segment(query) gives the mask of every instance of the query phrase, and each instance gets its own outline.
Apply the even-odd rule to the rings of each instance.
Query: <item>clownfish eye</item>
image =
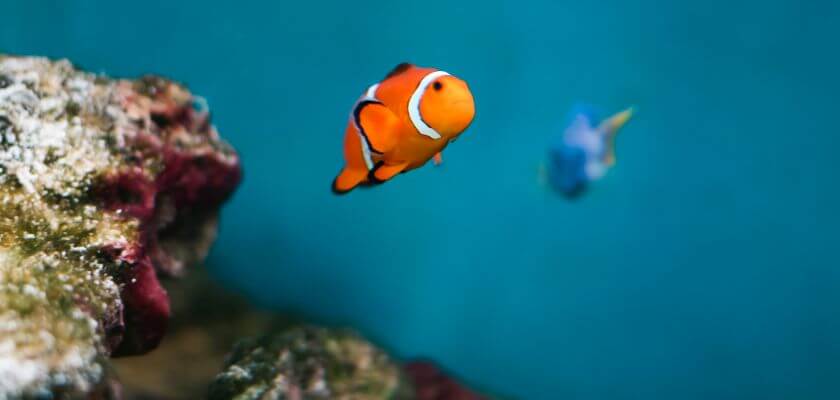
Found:
[[[433,85],[434,90],[439,91],[441,90],[443,86],[441,82],[436,81]]]

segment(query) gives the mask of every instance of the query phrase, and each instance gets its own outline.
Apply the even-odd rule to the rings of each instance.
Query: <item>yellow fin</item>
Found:
[[[612,116],[602,121],[599,125],[598,129],[606,135],[606,149],[603,162],[608,166],[611,166],[615,164],[615,137],[618,132],[630,119],[634,113],[634,109],[631,107]]]
[[[599,125],[599,130],[600,130],[611,135],[613,135],[628,122],[634,113],[634,109],[631,107],[612,116],[602,121]]]

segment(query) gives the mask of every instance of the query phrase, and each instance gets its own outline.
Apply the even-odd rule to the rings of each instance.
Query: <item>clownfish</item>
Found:
[[[615,164],[615,137],[620,128],[626,124],[633,114],[633,109],[627,109],[601,121],[597,117],[592,110],[584,106],[579,106],[577,110],[572,113],[570,121],[556,142],[549,147],[547,166],[543,168],[543,172],[552,188],[569,198],[577,197],[584,192],[590,182],[600,179],[606,174],[607,170]]]
[[[398,65],[380,82],[369,87],[353,106],[345,132],[344,143],[345,166],[334,180],[332,186],[333,192],[339,194],[347,193],[357,186],[382,183],[401,173],[417,168],[434,159],[435,164],[442,162],[441,151],[467,129],[473,120],[475,113],[474,99],[466,82],[445,72],[432,68],[417,67],[407,62]]]

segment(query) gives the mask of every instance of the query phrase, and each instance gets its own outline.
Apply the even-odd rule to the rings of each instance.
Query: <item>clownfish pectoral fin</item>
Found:
[[[439,152],[435,154],[433,158],[434,165],[437,166],[441,165],[443,162],[442,154],[443,153]]]
[[[345,194],[364,182],[367,180],[368,171],[364,169],[346,168],[345,167],[333,181],[332,188],[333,193],[341,195],[341,194]]]
[[[632,116],[634,111],[633,108],[629,108],[612,116],[603,121],[599,124],[598,129],[600,131],[605,135],[606,149],[603,162],[608,166],[612,166],[615,162],[615,137],[618,132],[629,120]]]
[[[382,183],[389,180],[406,169],[408,165],[408,161],[404,163],[396,164],[382,164],[378,166],[370,172],[369,177],[370,180],[376,183]]]
[[[398,117],[389,109],[382,104],[377,102],[364,102],[359,105],[354,114],[361,133],[366,139],[370,145],[372,151],[382,154],[391,151],[397,143],[399,128],[401,123]]]

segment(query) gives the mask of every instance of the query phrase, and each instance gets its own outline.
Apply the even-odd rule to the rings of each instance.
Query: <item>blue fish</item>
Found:
[[[553,189],[570,198],[575,198],[583,193],[590,182],[600,179],[615,162],[615,136],[620,128],[627,123],[633,113],[633,109],[627,109],[601,121],[597,117],[596,113],[588,107],[580,106],[572,113],[569,121],[561,136],[550,147],[548,153],[548,162],[543,168],[543,175]]]

